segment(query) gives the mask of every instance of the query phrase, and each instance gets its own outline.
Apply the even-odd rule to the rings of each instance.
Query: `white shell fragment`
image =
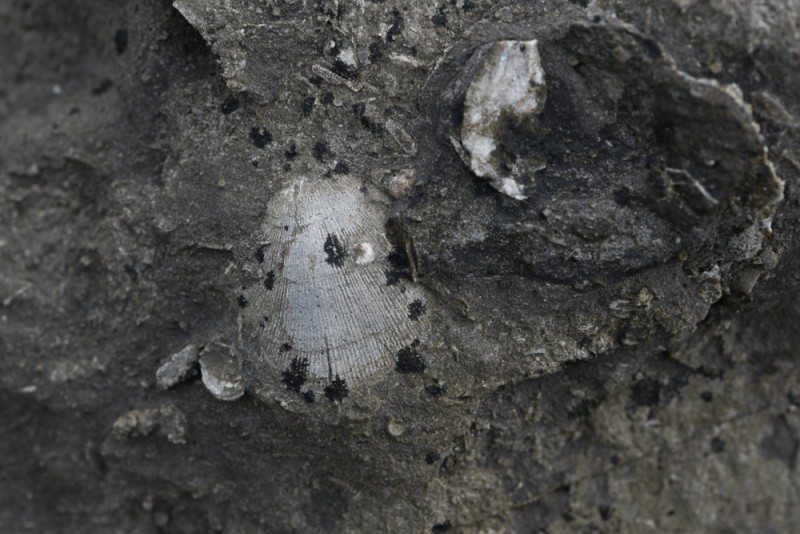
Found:
[[[514,199],[523,200],[527,198],[512,169],[503,168],[499,153],[502,149],[499,135],[507,124],[519,123],[541,111],[544,105],[546,94],[545,82],[536,40],[524,41],[509,41],[497,41],[476,52],[481,55],[481,64],[477,74],[470,84],[466,93],[461,134],[461,142],[469,157],[467,163],[476,175],[488,179],[493,187]]]
[[[242,363],[232,347],[219,342],[213,342],[206,346],[200,355],[201,376],[203,384],[210,393],[220,400],[231,401],[240,398],[244,393],[244,387],[242,373]]]
[[[374,191],[369,193],[360,181],[350,176],[313,178],[296,177],[269,203],[262,242],[269,242],[259,266],[263,275],[262,281],[245,292],[248,305],[242,310],[245,324],[260,353],[260,361],[287,374],[293,369],[292,381],[284,380],[290,388],[298,390],[306,378],[327,384],[334,382],[337,376],[351,384],[395,363],[397,352],[419,337],[427,308],[421,290],[409,281],[390,276],[393,267],[387,259],[395,248],[386,237],[386,217]]]
[[[163,389],[167,389],[187,379],[196,374],[196,365],[198,361],[199,351],[198,347],[193,344],[189,344],[177,353],[171,355],[160,365],[156,372],[156,380],[159,387]]]

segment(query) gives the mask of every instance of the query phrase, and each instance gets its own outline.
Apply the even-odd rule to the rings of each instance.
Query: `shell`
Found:
[[[421,288],[392,274],[392,265],[388,260],[394,248],[386,236],[383,204],[369,196],[359,180],[346,175],[313,179],[297,177],[269,203],[262,238],[266,248],[259,252],[261,282],[246,290],[247,307],[243,309],[244,325],[258,350],[258,362],[284,371],[284,381],[290,389],[298,390],[307,377],[333,383],[339,376],[351,385],[395,363],[396,353],[420,338],[426,317],[418,312],[428,308]]]

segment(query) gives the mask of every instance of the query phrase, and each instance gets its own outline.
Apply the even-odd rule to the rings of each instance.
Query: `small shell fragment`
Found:
[[[168,357],[159,367],[156,372],[156,378],[157,384],[160,388],[167,389],[196,375],[199,370],[198,365],[199,349],[195,344],[189,344],[180,351]]]
[[[514,161],[505,161],[507,156],[500,140],[502,132],[508,125],[516,125],[539,113],[544,106],[546,95],[545,82],[536,40],[524,41],[508,41],[493,42],[475,52],[481,60],[480,70],[468,87],[465,99],[463,121],[461,131],[461,143],[469,155],[467,163],[476,176],[487,178],[493,187],[504,194],[517,200],[525,200],[524,188],[513,168]]]
[[[240,398],[244,393],[244,388],[242,374],[242,363],[232,347],[219,342],[213,342],[206,346],[200,355],[200,360],[202,381],[207,390],[220,400],[231,401]]]

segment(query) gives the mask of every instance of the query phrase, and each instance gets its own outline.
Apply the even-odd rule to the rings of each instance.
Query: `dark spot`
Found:
[[[800,406],[800,395],[799,395],[791,391],[787,393],[787,401],[794,406]]]
[[[661,124],[655,126],[654,131],[657,143],[664,149],[671,149],[675,144],[676,140],[674,127],[669,124]]]
[[[395,9],[392,14],[392,19],[386,35],[386,39],[388,42],[392,42],[396,40],[402,33],[404,28],[404,20],[399,11]]]
[[[610,461],[612,465],[618,465],[620,462],[620,457],[617,455],[615,454],[611,456]]]
[[[328,147],[325,143],[320,141],[315,144],[312,150],[312,153],[315,159],[320,162],[323,162],[325,158],[329,153]]]
[[[298,154],[295,143],[291,142],[288,147],[284,152],[284,155],[286,159],[291,160],[295,158]]]
[[[386,257],[389,267],[385,272],[387,281],[387,285],[395,285],[402,278],[414,280],[416,275],[416,253],[413,241],[398,218],[390,218],[386,224],[386,235],[389,242],[392,246],[390,253]]]
[[[341,161],[334,166],[333,172],[335,174],[347,174],[350,172],[349,165],[347,162]]]
[[[415,339],[413,343],[401,349],[397,353],[396,370],[402,373],[422,373],[425,369],[425,364],[417,350],[420,341]]]
[[[362,126],[371,132],[378,135],[382,135],[385,129],[383,125],[374,121],[366,114],[366,105],[363,103],[355,103],[352,108],[354,113],[359,119]]]
[[[321,100],[324,105],[329,105],[333,103],[334,101],[334,96],[332,92],[325,92],[322,96]]]
[[[254,168],[258,168],[259,162],[257,159],[253,159],[252,161],[251,159],[251,163]]]
[[[331,71],[336,74],[346,79],[350,80],[354,80],[358,78],[359,72],[357,67],[348,64],[339,59],[336,59],[332,67]]]
[[[713,453],[720,453],[724,451],[726,443],[722,438],[718,437],[713,437],[710,442],[710,446]]]
[[[427,310],[426,304],[420,300],[417,299],[408,304],[408,318],[414,321],[417,321],[425,314]]]
[[[448,21],[447,16],[445,12],[443,7],[439,7],[437,14],[430,18],[434,26],[443,27],[447,26]]]
[[[623,187],[614,191],[613,196],[616,203],[620,206],[628,206],[630,202],[631,194],[631,190],[627,187]]]
[[[473,9],[475,8],[475,4],[470,0],[465,0],[463,4],[462,8],[464,11],[468,11]]]
[[[102,95],[108,91],[115,84],[109,79],[105,79],[97,86],[91,90],[91,95],[96,96]]]
[[[128,264],[127,263],[124,267],[126,274],[130,277],[131,281],[136,282],[138,279],[138,273],[135,268],[134,265]]]
[[[318,75],[314,74],[316,75],[312,75],[309,79],[309,82],[318,87],[321,87],[324,83],[324,79]]]
[[[263,283],[265,288],[265,289],[270,290],[274,289],[275,275],[273,270],[272,270],[267,273]]]
[[[283,371],[283,377],[282,382],[286,385],[287,389],[297,392],[300,392],[301,387],[307,381],[309,363],[307,358],[303,357],[294,357],[291,362],[289,369]]]
[[[371,62],[375,62],[383,57],[382,47],[380,43],[376,42],[372,42],[368,47],[369,53],[369,59]]]
[[[343,266],[345,258],[347,257],[347,252],[337,236],[333,234],[328,234],[328,235],[323,248],[327,256],[325,262],[333,266],[338,267]]]
[[[257,127],[253,127],[250,132],[250,138],[254,146],[261,149],[265,148],[266,144],[270,143],[272,140],[272,136],[270,132],[264,128]]]
[[[444,395],[446,392],[446,388],[438,384],[430,384],[425,387],[426,393],[432,396],[436,397]]]
[[[348,396],[349,391],[345,380],[340,378],[338,374],[337,374],[331,384],[325,387],[325,394],[328,399],[333,402],[339,402]]]
[[[245,296],[240,294],[237,298],[237,302],[240,307],[243,308],[247,306],[248,305],[248,301]]]
[[[281,348],[282,348],[283,351],[288,351],[292,349],[292,347],[291,343],[285,342],[287,343],[283,343]]]
[[[631,392],[630,398],[633,403],[638,406],[654,406],[658,404],[660,400],[660,396],[661,384],[657,381],[649,378],[645,378],[632,385]]]
[[[710,391],[703,391],[700,396],[703,401],[707,402],[711,402],[713,399],[713,393]]]
[[[427,453],[425,459],[426,463],[430,465],[435,463],[439,461],[441,458],[440,453],[433,451]]]
[[[126,51],[128,43],[128,29],[120,28],[115,32],[114,39],[115,46],[117,54],[120,55]]]
[[[230,114],[239,109],[240,103],[239,99],[233,95],[229,95],[221,105],[220,109],[222,113],[226,115]]]
[[[303,397],[306,402],[313,403],[315,402],[316,398],[315,392],[312,390],[307,390],[303,395]]]
[[[303,99],[301,107],[302,113],[305,115],[309,115],[313,109],[316,101],[316,97],[312,95],[307,97]]]
[[[265,260],[265,252],[268,245],[261,245],[256,251],[254,255],[256,260],[260,263],[263,263]]]
[[[587,399],[582,399],[575,404],[575,405],[571,407],[567,413],[568,418],[573,419],[587,417],[591,414],[591,409],[598,406],[598,401]]]
[[[649,57],[654,60],[660,60],[663,55],[661,50],[658,44],[654,40],[646,38],[641,41],[642,46]]]
[[[265,328],[269,320],[269,317],[265,315],[264,315],[260,321],[259,320],[259,325],[261,328]]]
[[[453,527],[453,526],[450,520],[445,520],[447,521],[433,525],[432,532],[437,533],[442,533],[449,532]]]
[[[611,515],[611,509],[609,506],[605,505],[600,505],[599,507],[598,505],[598,510],[603,521],[607,521],[610,519]]]
[[[790,426],[785,416],[780,414],[776,419],[773,425],[772,433],[763,439],[760,445],[761,451],[766,458],[773,458],[783,461],[792,471],[796,465],[798,449],[800,445],[800,440],[795,429]]]

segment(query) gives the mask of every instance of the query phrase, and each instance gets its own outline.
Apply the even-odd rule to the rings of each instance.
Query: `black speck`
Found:
[[[703,401],[707,402],[711,402],[713,399],[713,393],[710,391],[703,391],[700,396]]]
[[[240,294],[237,298],[237,302],[240,307],[243,308],[247,306],[248,302],[244,295]]]
[[[369,59],[371,62],[375,62],[383,57],[383,54],[381,44],[377,42],[373,42],[368,46],[369,54]]]
[[[473,9],[475,8],[475,4],[470,0],[465,0],[463,4],[462,8],[464,11],[468,11]]]
[[[434,26],[443,27],[447,26],[448,21],[447,16],[445,12],[443,7],[440,7],[437,12],[437,14],[432,17],[431,20]]]
[[[662,52],[658,44],[654,40],[646,38],[642,40],[642,45],[645,51],[650,58],[654,60],[658,60],[662,58]]]
[[[800,406],[800,395],[799,395],[791,391],[787,393],[787,401],[794,406]]]
[[[317,142],[312,149],[312,153],[315,159],[322,163],[329,152],[328,146],[323,142]]]
[[[324,79],[318,75],[314,74],[316,75],[312,75],[309,79],[309,82],[318,87],[322,86],[324,83]]]
[[[449,532],[453,527],[453,526],[450,520],[447,520],[442,523],[435,524],[432,528],[432,532],[437,533],[442,533]]]
[[[383,125],[372,120],[366,113],[366,105],[363,103],[355,103],[352,108],[354,113],[359,119],[362,126],[371,132],[378,135],[382,135],[385,130]]]
[[[649,378],[645,378],[632,385],[631,392],[630,398],[633,403],[638,406],[654,406],[658,404],[660,400],[660,396],[661,384],[657,381]]]
[[[325,394],[328,399],[333,402],[339,402],[348,396],[349,391],[345,380],[340,378],[338,373],[331,384],[325,387]]]
[[[408,318],[414,321],[417,321],[425,314],[427,310],[426,304],[419,299],[417,299],[408,304]]]
[[[308,359],[304,357],[294,357],[290,364],[290,368],[283,372],[283,382],[289,390],[300,392],[301,387],[306,381],[308,374]]]
[[[713,453],[720,453],[725,450],[726,442],[722,438],[718,437],[713,437],[710,442],[711,449]]]
[[[97,86],[91,90],[91,96],[99,96],[107,92],[115,84],[109,79],[105,79]]]
[[[348,174],[350,170],[349,167],[348,163],[343,161],[339,161],[335,166],[333,170],[334,175],[335,174]]]
[[[337,236],[333,234],[328,234],[327,238],[324,244],[323,249],[327,256],[325,262],[333,266],[338,267],[343,266],[345,258],[347,257],[347,252]]]
[[[417,350],[419,344],[419,340],[415,340],[413,343],[401,349],[397,353],[396,370],[402,373],[422,373],[425,369],[425,364]]]
[[[254,168],[258,168],[259,162],[257,159],[253,159],[252,161],[251,159],[251,163]]]
[[[430,384],[425,387],[426,392],[430,395],[436,397],[444,395],[446,393],[446,389],[444,386],[437,384]]]
[[[250,132],[250,138],[254,146],[261,149],[265,148],[266,145],[272,141],[272,136],[270,132],[264,128],[257,127],[253,127]]]
[[[284,155],[286,159],[291,160],[295,158],[298,154],[295,143],[291,142],[288,147],[284,152]]]
[[[312,390],[307,390],[303,395],[303,397],[306,402],[313,403],[315,402],[316,398],[315,392]]]
[[[630,202],[631,194],[631,190],[627,187],[623,187],[614,191],[613,196],[616,203],[620,206],[628,206]]]
[[[226,99],[221,105],[220,110],[221,108],[222,113],[228,115],[239,109],[240,103],[239,99],[233,95],[229,95]]]
[[[271,290],[274,288],[275,277],[274,270],[273,272],[272,270],[267,273],[263,283],[266,290]]]
[[[404,20],[399,11],[395,9],[392,14],[393,18],[387,31],[386,38],[387,41],[392,42],[396,40],[402,33],[404,28]]]
[[[259,325],[261,328],[265,328],[269,320],[269,317],[265,315],[264,315],[262,319],[260,320]]]
[[[256,251],[254,255],[256,260],[260,263],[263,263],[265,260],[265,252],[268,245],[261,245]]]
[[[136,282],[138,279],[138,273],[134,265],[130,264],[126,264],[124,267],[126,274],[130,277],[131,281]]]
[[[338,75],[346,79],[350,80],[354,80],[358,78],[359,72],[357,68],[342,61],[338,59],[335,60],[331,70],[333,73]]]
[[[126,51],[128,43],[128,29],[120,28],[115,32],[114,41],[117,54],[120,55]]]
[[[281,348],[282,348],[283,351],[288,351],[292,349],[292,347],[291,343],[285,342],[287,343],[283,343]]]
[[[313,109],[316,101],[316,97],[312,95],[307,97],[303,99],[301,107],[302,113],[305,115],[309,115]]]
[[[334,100],[334,96],[332,92],[325,92],[322,96],[321,100],[324,105],[328,105],[332,104]]]
[[[610,507],[606,505],[599,505],[598,510],[603,521],[607,521],[611,518],[612,512]]]
[[[612,465],[617,465],[620,463],[620,459],[618,455],[615,454],[611,456],[610,461]]]
[[[427,453],[425,459],[426,463],[430,465],[435,463],[439,461],[441,457],[439,453],[435,451],[432,451]]]

